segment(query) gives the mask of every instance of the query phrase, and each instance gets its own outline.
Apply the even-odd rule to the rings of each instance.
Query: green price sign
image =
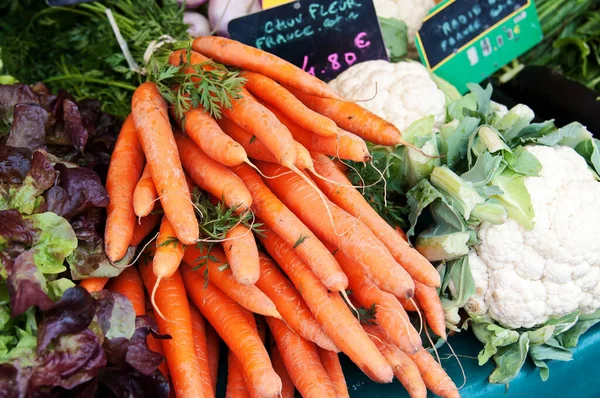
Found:
[[[467,92],[466,83],[479,83],[511,61],[541,42],[543,36],[534,0],[445,0],[435,7],[426,18],[416,37],[416,44],[422,61],[429,69],[456,86],[461,93]]]

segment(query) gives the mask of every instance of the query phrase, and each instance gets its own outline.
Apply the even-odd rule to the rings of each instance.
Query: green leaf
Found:
[[[484,151],[477,159],[473,167],[461,175],[462,179],[472,184],[476,188],[488,185],[497,172],[502,170],[501,165],[503,158],[501,155],[491,155],[488,151]]]
[[[467,243],[470,238],[470,232],[454,232],[444,233],[439,231],[440,226],[427,229],[417,237],[415,244],[415,248],[430,261],[435,261],[450,260],[462,257],[468,254],[469,250]]]
[[[292,248],[294,249],[296,248],[304,242],[310,236],[306,235],[303,235],[301,234],[297,241],[294,244]]]
[[[466,85],[470,91],[475,95],[477,106],[477,112],[485,116],[487,116],[490,110],[491,97],[493,90],[491,84],[488,84],[485,89],[477,84],[470,83]]]
[[[408,41],[407,26],[405,22],[394,18],[388,18],[378,17],[384,43],[389,52],[391,62],[397,62],[403,59],[408,54]]]
[[[443,276],[441,289],[440,287],[442,305],[446,314],[458,312],[458,309],[463,307],[475,292],[475,286],[467,255],[462,257],[448,262],[446,266],[446,270]],[[457,330],[456,325],[449,325],[455,330]],[[448,325],[449,319],[446,320]]]
[[[533,154],[532,154],[523,147],[519,146],[511,153],[505,155],[505,160],[507,160],[508,168],[509,168],[516,173],[521,174],[527,176],[538,176],[542,168],[541,164]]]
[[[578,342],[580,336],[600,321],[600,309],[595,312],[591,314],[585,315],[581,315],[576,323],[571,328],[556,336],[556,338],[564,348],[573,348],[577,346]]]
[[[509,217],[517,221],[527,229],[531,230],[533,226],[534,211],[530,196],[524,182],[524,176],[509,169],[507,169],[500,174],[493,177],[491,183],[502,190],[503,194],[494,196],[506,209]]]
[[[473,111],[477,111],[477,98],[475,94],[470,93],[455,101],[449,104],[447,108],[448,118],[451,120],[457,120],[462,121],[465,117],[465,110]]]
[[[418,219],[425,208],[426,208],[437,199],[439,199],[443,197],[441,193],[427,180],[421,180],[417,185],[407,192],[407,203],[410,210],[409,216],[410,228],[407,232],[407,237],[409,238],[414,235],[414,230],[416,226]]]
[[[495,128],[501,131],[506,140],[510,140],[519,135],[520,132],[531,123],[535,116],[533,111],[528,106],[521,104],[516,104],[504,117],[494,124]]]
[[[461,99],[462,97],[456,87],[444,79],[432,72],[430,76],[436,84],[440,90],[444,93],[446,101],[446,105],[447,107],[452,103]]]
[[[480,123],[480,119],[468,116],[461,119],[461,121],[456,130],[441,130],[444,143],[445,151],[442,155],[444,155],[444,162],[448,167],[453,168],[459,160],[467,158],[467,145],[470,137]]]
[[[499,348],[513,345],[515,343],[519,340],[519,333],[516,331],[502,327],[492,322],[490,319],[471,314],[468,325],[473,331],[478,340],[485,344],[484,348],[480,352],[478,356],[479,364],[481,366],[486,363],[489,359],[497,353]]]
[[[429,178],[433,186],[446,194],[451,205],[459,211],[466,221],[469,219],[471,213],[477,204],[483,203],[485,199],[473,188],[470,183],[464,180],[449,168],[445,166],[435,167]]]
[[[426,142],[421,148],[422,153],[413,148],[408,147],[404,149],[406,154],[404,163],[405,167],[404,173],[406,178],[405,183],[406,188],[410,189],[420,181],[429,178],[434,168],[440,165],[441,161],[440,161],[438,149],[434,139],[433,139]]]
[[[47,286],[48,292],[49,297],[55,301],[57,301],[64,293],[68,289],[75,286],[75,283],[69,279],[65,278],[59,278],[59,279],[47,282]]]
[[[529,348],[529,340],[528,335],[525,333],[520,335],[519,340],[511,345],[500,347],[497,352],[493,357],[496,364],[496,368],[489,377],[490,383],[499,384],[507,384],[516,377],[525,362]]]
[[[479,224],[483,222],[487,222],[491,224],[498,225],[505,223],[507,219],[507,212],[505,208],[495,199],[489,199],[484,202],[476,205],[471,213],[469,220],[469,224],[475,225]]]
[[[63,218],[51,212],[46,212],[25,217],[32,221],[34,227],[39,229],[40,233],[36,235],[31,249],[33,253],[35,264],[44,274],[57,274],[66,270],[64,263],[65,259],[74,251],[77,246],[77,238],[69,222]]]

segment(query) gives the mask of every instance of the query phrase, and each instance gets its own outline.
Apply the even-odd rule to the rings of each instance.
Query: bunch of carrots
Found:
[[[158,227],[157,242],[147,249],[152,259],[128,268],[113,280],[92,277],[81,282],[91,292],[107,287],[128,297],[139,315],[146,313],[146,292],[160,332],[173,338],[160,341],[149,338],[151,349],[164,353],[167,362],[160,369],[169,377],[176,397],[207,397],[215,395],[219,337],[229,346],[227,397],[293,397],[295,388],[304,397],[349,397],[337,353],[343,352],[375,382],[390,383],[395,375],[413,397],[426,397],[428,389],[442,397],[460,397],[457,387],[422,344],[420,334],[411,323],[407,311],[422,312],[433,333],[446,340],[444,313],[436,289],[441,283],[437,270],[405,240],[401,232],[388,225],[372,208],[333,159],[366,162],[371,160],[365,140],[382,145],[403,145],[402,135],[393,125],[353,103],[345,101],[321,81],[276,56],[225,38],[201,37],[194,40],[191,49],[172,52],[169,63],[186,68],[183,60],[210,68],[212,61],[240,69],[245,82],[240,94],[222,107],[222,118],[216,119],[201,107],[189,108],[180,120],[170,119],[168,104],[153,81],[142,84],[133,95],[131,115],[125,121],[112,157],[106,185],[110,198],[105,236],[106,253],[113,262],[122,258],[130,245],[137,246]],[[217,240],[201,236],[191,192],[198,189],[215,203],[221,202],[241,217],[249,213],[260,228],[240,221]],[[373,322],[361,322],[358,307],[375,309]],[[267,328],[271,337],[265,346]]]

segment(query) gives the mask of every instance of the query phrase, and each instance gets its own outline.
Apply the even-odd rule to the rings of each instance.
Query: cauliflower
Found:
[[[353,66],[339,75],[335,80],[331,81],[329,85],[344,98],[357,101],[365,108],[394,124],[401,131],[405,130],[414,122],[427,116],[433,115],[435,119],[434,127],[439,128],[445,121],[446,114],[445,101],[445,95],[431,78],[429,73],[425,67],[419,63],[411,62],[390,63],[383,60],[375,60],[360,63]]]
[[[377,15],[384,18],[392,18],[400,20],[406,23],[407,27],[409,45],[414,45],[415,41],[415,34],[421,27],[424,19],[435,5],[434,0],[374,0],[374,3]]]
[[[534,227],[529,231],[512,219],[501,225],[482,224],[478,232],[480,243],[471,250],[468,258],[476,290],[465,307],[471,314],[488,315],[502,325],[513,329],[528,328],[545,323],[551,317],[561,317],[578,309],[585,314],[591,313],[600,307],[600,184],[584,159],[574,150],[568,147],[529,146],[525,149],[535,156],[542,165],[540,176],[524,178],[535,214]]]

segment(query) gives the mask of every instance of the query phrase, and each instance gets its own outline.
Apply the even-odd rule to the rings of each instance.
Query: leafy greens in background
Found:
[[[591,168],[600,176],[600,144],[585,127],[576,122],[558,129],[552,121],[531,124],[535,114],[527,107],[520,104],[507,111],[491,101],[492,89],[470,84],[470,93],[462,97],[449,85],[438,78],[438,86],[446,93],[447,121],[438,131],[433,128],[433,117],[427,117],[415,122],[403,133],[403,137],[420,150],[404,146],[392,147],[370,146],[374,166],[383,171],[387,181],[387,207],[382,184],[376,184],[380,177],[371,166],[355,163],[350,176],[355,185],[365,184],[364,194],[371,204],[390,224],[408,227],[407,234],[419,251],[438,266],[442,281],[440,296],[449,328],[456,331],[470,327],[484,346],[478,358],[481,365],[493,358],[496,368],[490,377],[492,383],[507,383],[517,375],[528,356],[539,369],[542,379],[547,379],[549,372],[546,360],[570,360],[579,336],[600,320],[600,311],[583,317],[577,312],[559,319],[552,319],[535,329],[513,330],[502,327],[487,317],[465,314],[466,322],[460,312],[476,289],[467,257],[471,246],[477,244],[476,227],[484,221],[501,225],[509,216],[527,228],[531,228],[534,214],[523,178],[537,175],[541,167],[537,159],[522,148],[527,144],[570,146],[585,158]]]
[[[23,82],[44,81],[52,90],[65,89],[78,101],[85,99],[100,100],[102,111],[123,119],[130,111],[131,96],[136,87],[144,80],[143,69],[147,67],[144,56],[152,42],[168,40],[188,40],[187,25],[183,23],[183,7],[174,0],[153,1],[143,0],[108,0],[100,2],[84,3],[67,7],[48,7],[44,1],[32,0],[7,0],[0,3],[0,13],[3,17],[0,33],[0,75],[10,75]],[[119,46],[105,13],[106,8],[110,8],[121,33],[127,43],[132,56],[139,68],[136,72],[130,68]]]

